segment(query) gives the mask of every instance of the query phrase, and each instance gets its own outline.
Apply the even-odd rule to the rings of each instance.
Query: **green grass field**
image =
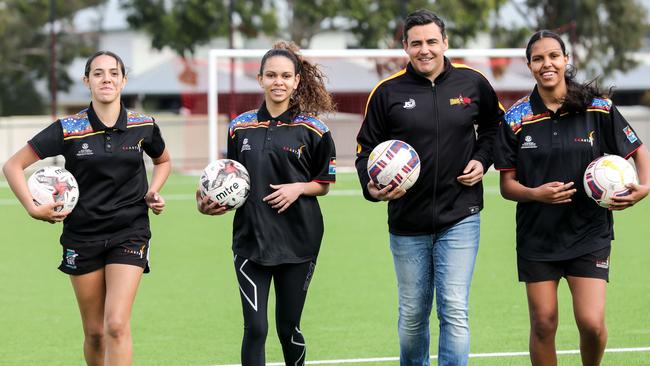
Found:
[[[197,213],[193,196],[198,177],[173,175],[162,193],[168,200],[166,213],[152,219],[152,272],[144,277],[137,297],[132,320],[135,365],[218,365],[239,363],[242,317],[230,246],[232,214],[222,217],[207,217]],[[396,284],[388,245],[385,203],[367,203],[360,194],[344,194],[359,188],[354,174],[340,174],[331,194],[320,199],[326,230],[317,268],[304,311],[302,329],[308,342],[307,361],[353,359],[398,357]],[[3,239],[0,260],[0,365],[83,365],[82,332],[76,303],[68,278],[56,269],[60,259],[59,235],[61,227],[30,219],[8,189],[5,182],[0,180],[0,229]],[[482,240],[471,293],[472,354],[527,352],[528,334],[528,315],[523,284],[517,283],[514,242],[514,203],[503,200],[498,193],[498,176],[490,173],[486,178],[486,207],[482,213]],[[617,239],[613,245],[607,307],[608,348],[650,347],[650,249],[650,198],[629,210],[615,214]],[[557,336],[558,350],[578,349],[578,339],[566,283],[562,281],[560,295],[560,325]],[[606,353],[603,365],[650,365],[650,351]],[[528,356],[471,357],[469,365],[529,365]],[[267,362],[278,362],[283,360],[272,320],[267,345]],[[560,365],[580,365],[579,354],[559,355]],[[432,355],[437,352],[437,320],[433,316]],[[397,361],[373,361],[364,364],[397,365]]]

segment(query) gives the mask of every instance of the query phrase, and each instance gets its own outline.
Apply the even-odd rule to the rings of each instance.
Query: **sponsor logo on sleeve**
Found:
[[[337,158],[334,157],[330,158],[328,173],[331,175],[335,175],[336,173],[336,159]]]
[[[628,124],[623,130],[627,138],[630,143],[634,143],[638,141],[638,139],[635,133]]]

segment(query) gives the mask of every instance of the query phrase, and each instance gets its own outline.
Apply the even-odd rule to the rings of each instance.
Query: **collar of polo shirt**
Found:
[[[273,120],[281,122],[287,124],[293,121],[291,110],[289,109],[284,112],[280,115],[275,117],[271,116],[266,106],[266,102],[263,102],[259,109],[257,113],[257,121],[269,121]]]
[[[127,131],[127,111],[123,104],[121,104],[120,109],[120,113],[117,121],[115,125],[111,127],[107,127],[99,118],[94,110],[93,106],[91,101],[87,111],[89,120],[92,127],[94,131],[100,131],[110,129],[112,130],[115,129],[122,131]]]

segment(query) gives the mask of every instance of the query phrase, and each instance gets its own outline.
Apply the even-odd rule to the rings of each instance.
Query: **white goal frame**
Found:
[[[208,157],[210,162],[218,160],[218,138],[217,133],[218,111],[218,78],[217,67],[219,58],[261,58],[269,49],[212,49],[209,51],[208,70],[208,128],[209,142]],[[407,56],[403,49],[304,49],[300,53],[307,58],[357,58],[361,57],[390,58],[406,58]],[[445,56],[452,58],[465,57],[469,58],[486,57],[524,57],[526,49],[518,48],[503,48],[501,49],[450,49],[445,52]]]

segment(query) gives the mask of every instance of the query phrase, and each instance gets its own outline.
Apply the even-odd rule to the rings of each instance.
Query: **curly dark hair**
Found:
[[[291,60],[294,65],[294,72],[300,76],[300,81],[297,89],[290,98],[289,109],[293,114],[304,113],[316,116],[325,113],[336,112],[336,107],[334,101],[330,93],[326,90],[325,83],[326,77],[317,64],[312,64],[306,60],[300,55],[298,46],[294,42],[279,41],[274,44],[272,48],[263,56],[260,66],[259,75],[262,75],[267,59],[276,56],[283,56]]]
[[[584,83],[580,83],[576,81],[576,68],[571,65],[567,65],[564,76],[567,87],[567,92],[563,102],[563,109],[568,111],[579,112],[584,112],[586,108],[590,106],[594,98],[610,97],[612,90],[611,88],[606,92],[600,89],[598,85],[598,77],[592,80]],[[559,35],[549,30],[540,30],[532,35],[526,47],[526,58],[529,65],[532,57],[532,47],[538,41],[543,38],[551,38],[557,41],[561,48],[563,55],[567,56],[565,43]]]

